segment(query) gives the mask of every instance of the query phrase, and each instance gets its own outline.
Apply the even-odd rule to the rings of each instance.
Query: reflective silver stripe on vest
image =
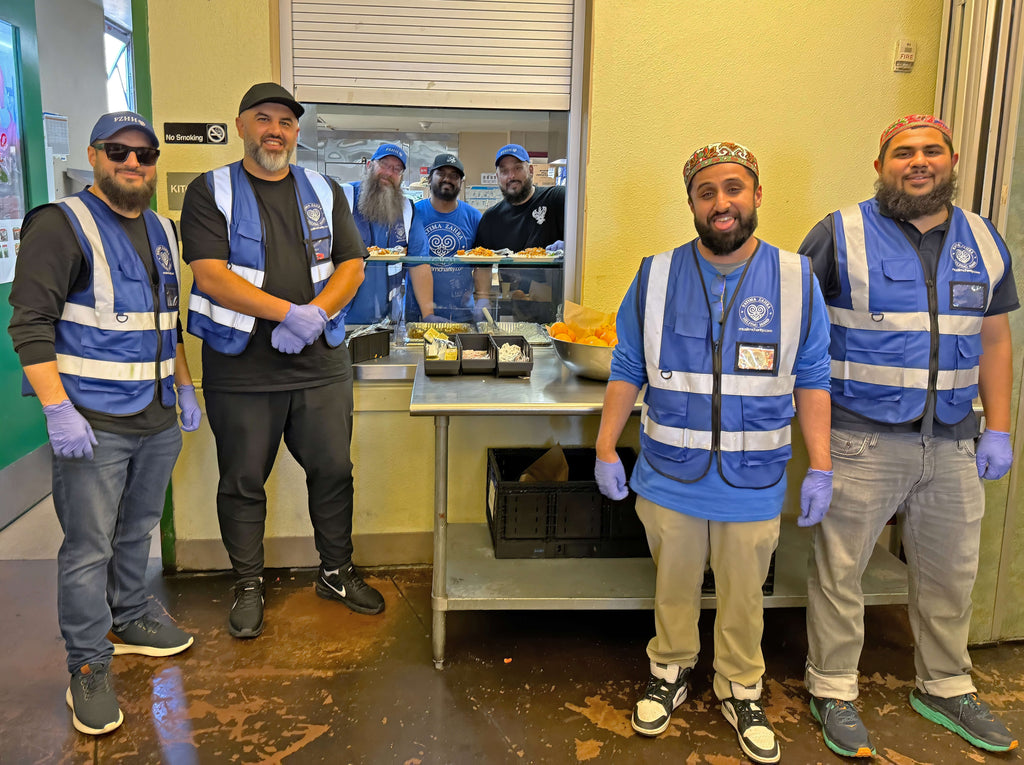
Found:
[[[831,377],[838,379],[842,379],[876,385],[920,389],[927,389],[929,370],[869,364],[832,359],[831,364]]]
[[[795,376],[791,374],[781,374],[777,377],[733,375],[722,375],[722,395],[740,395],[767,396],[786,395],[792,392],[795,384]],[[650,386],[657,389],[678,392],[689,392],[702,395],[711,395],[713,391],[713,375],[707,373],[673,371],[667,379],[656,373],[649,381]]]
[[[110,331],[139,331],[156,330],[153,312],[107,313],[98,314],[92,307],[74,303],[66,302],[60,318],[63,321]],[[160,312],[160,330],[173,330],[176,326],[178,315],[173,312]]]
[[[251,332],[255,322],[255,317],[237,312],[212,303],[209,299],[204,296],[192,293],[189,300],[189,310],[202,314],[218,324],[236,329],[246,333]]]
[[[57,354],[57,363],[59,372],[75,376],[114,381],[153,381],[154,362],[120,362],[92,359],[65,354]],[[175,358],[160,361],[160,379],[166,378],[174,373]]]
[[[831,324],[852,329],[871,331],[915,332],[929,332],[931,327],[929,312],[880,312],[872,313],[850,309],[829,306],[828,310]]]
[[[995,288],[1002,279],[1005,272],[1004,264],[1000,250],[988,227],[981,216],[967,210],[961,210],[965,216],[978,246],[980,255],[985,264],[991,288],[988,293],[985,309],[988,309]]]
[[[333,191],[328,181],[320,174],[307,168],[303,168],[306,177],[313,189],[322,207],[324,199],[331,199],[333,208]],[[328,214],[324,209],[327,224],[332,238],[334,234],[333,227],[333,214]]]
[[[863,215],[858,204],[839,210],[846,242],[847,258],[847,271],[850,287],[852,310],[856,312],[868,312],[869,288],[869,271],[867,261]]]
[[[97,314],[114,314],[114,291],[110,268],[95,220],[82,200],[73,196],[61,200],[75,215],[93,252],[93,287],[94,309]],[[79,322],[94,326],[93,322]]]
[[[180,268],[178,243],[175,231],[173,225],[170,220],[162,216],[157,217],[163,228],[170,250],[176,284],[180,287]]]
[[[262,286],[262,281],[264,276],[264,272],[253,268],[232,264],[229,261],[227,268],[250,283],[258,287]]]
[[[803,288],[802,267],[802,256],[787,251],[779,250],[780,268],[780,294],[779,301],[781,354],[778,367],[780,374],[789,373],[794,369],[802,335],[801,328],[804,301],[807,294]],[[791,393],[794,385],[790,385],[788,390],[782,393]],[[811,311],[809,304],[806,310]],[[793,299],[799,295],[799,300]]]
[[[227,230],[230,234],[233,206],[233,191],[231,183],[231,165],[216,168],[213,172],[214,186],[213,193],[216,206],[225,217]]]
[[[787,425],[782,428],[765,431],[722,431],[720,439],[720,450],[728,452],[759,451],[770,451],[784,447],[791,442],[791,426]],[[712,433],[708,431],[670,427],[655,422],[649,417],[647,404],[642,405],[641,420],[644,433],[655,441],[674,447],[710,451],[712,444]]]
[[[318,283],[327,280],[333,273],[335,269],[333,262],[329,261],[316,266],[311,267],[311,273],[313,277],[314,283]]]
[[[673,251],[669,250],[652,256],[651,267],[649,271],[647,294],[643,318],[644,348],[649,384],[655,385],[654,378],[660,378],[660,353],[662,346],[665,306],[667,297],[668,281],[672,260]],[[657,317],[656,321],[647,319],[649,317]]]

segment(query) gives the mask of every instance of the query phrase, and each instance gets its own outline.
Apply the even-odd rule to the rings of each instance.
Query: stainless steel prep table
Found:
[[[534,368],[530,379],[502,379],[480,375],[426,377],[421,360],[413,381],[410,414],[434,417],[435,437],[435,467],[432,607],[433,613],[432,647],[435,667],[443,667],[447,611],[456,610],[609,609],[653,609],[655,570],[651,558],[495,559],[486,523],[447,524],[449,420],[451,416],[514,415],[595,415],[601,412],[605,384],[576,377],[562,364],[552,349],[534,348]],[[765,607],[805,606],[809,531],[784,521],[777,556],[774,594],[765,598]],[[880,544],[875,549],[863,581],[866,604],[906,603],[907,579],[904,565]],[[702,597],[703,608],[715,608],[715,596]]]

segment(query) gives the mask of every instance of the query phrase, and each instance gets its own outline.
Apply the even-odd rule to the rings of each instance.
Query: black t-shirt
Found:
[[[47,205],[32,212],[22,227],[22,236],[15,277],[9,299],[13,309],[9,330],[15,349],[23,366],[56,361],[54,326],[62,314],[67,295],[85,289],[92,280],[92,271],[68,219],[57,205]],[[160,432],[174,425],[176,418],[175,406],[163,407],[158,386],[154,384],[154,399],[142,412],[132,415],[112,415],[77,407],[94,429],[119,434],[146,435]],[[116,215],[145,266],[154,286],[158,283],[158,276],[150,249],[144,216],[128,218]],[[181,329],[179,321],[177,342],[181,343]]]
[[[331,348],[322,336],[298,354],[283,354],[272,347],[270,338],[277,322],[257,318],[254,333],[243,353],[235,356],[224,355],[203,344],[203,384],[205,389],[219,391],[276,391],[318,386],[351,378],[351,363],[346,347]],[[309,265],[310,259],[305,242],[294,178],[291,174],[279,181],[266,181],[245,173],[254,190],[265,232],[266,258],[263,291],[298,305],[309,303],[314,297]],[[226,219],[218,209],[205,177],[201,174],[186,189],[181,218],[183,257],[187,264],[202,259],[228,260],[229,246]],[[335,182],[330,181],[334,193],[332,259],[335,264],[365,256],[365,250],[344,195]]]
[[[563,186],[535,186],[533,195],[527,202],[514,206],[504,199],[484,212],[478,227],[474,246],[495,250],[505,248],[518,251],[531,247],[545,247],[559,240],[564,240],[565,194],[567,189]]]
[[[973,438],[978,435],[978,420],[973,411],[957,424],[944,424],[935,418],[935,392],[929,391],[925,411],[921,418],[911,423],[889,424],[875,421],[835,405],[832,408],[832,427],[862,432],[922,433],[957,440]],[[813,227],[800,246],[799,252],[810,257],[826,301],[833,299],[841,293],[836,254],[833,216],[829,215]],[[949,226],[949,218],[944,222],[923,233],[908,221],[894,220],[919,254],[927,273],[937,273],[938,262]],[[1012,270],[1008,269],[999,283],[994,287],[991,301],[985,316],[1002,314],[1020,308]]]

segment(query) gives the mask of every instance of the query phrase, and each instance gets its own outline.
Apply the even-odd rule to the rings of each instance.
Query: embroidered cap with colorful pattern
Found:
[[[931,127],[940,131],[952,143],[952,130],[944,121],[931,115],[913,114],[900,118],[887,127],[882,133],[880,139],[880,149],[896,135],[908,129],[923,127]]]
[[[709,144],[695,151],[687,161],[684,167],[684,182],[688,191],[693,177],[701,170],[712,165],[724,163],[736,163],[748,168],[757,178],[759,174],[757,159],[750,150],[740,144],[724,141]]]

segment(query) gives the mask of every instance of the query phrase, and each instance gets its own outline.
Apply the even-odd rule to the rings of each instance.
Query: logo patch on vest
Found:
[[[768,331],[763,329],[773,321],[775,311],[773,305],[766,298],[759,296],[752,296],[747,298],[741,303],[739,312],[741,321],[746,327],[757,330]]]
[[[978,254],[974,249],[962,242],[957,242],[952,245],[950,252],[953,262],[953,271],[969,271],[974,272],[978,263]]]
[[[309,203],[305,205],[304,209],[307,219],[311,225],[316,226],[320,225],[323,220],[324,216],[323,212],[319,204],[313,203]]]
[[[538,225],[543,225],[545,221],[546,217],[547,209],[546,205],[541,205],[536,208],[532,213],[532,217],[536,220]]]
[[[163,245],[158,245],[155,252],[156,257],[166,274],[173,273],[173,265],[172,263],[169,249]]]

